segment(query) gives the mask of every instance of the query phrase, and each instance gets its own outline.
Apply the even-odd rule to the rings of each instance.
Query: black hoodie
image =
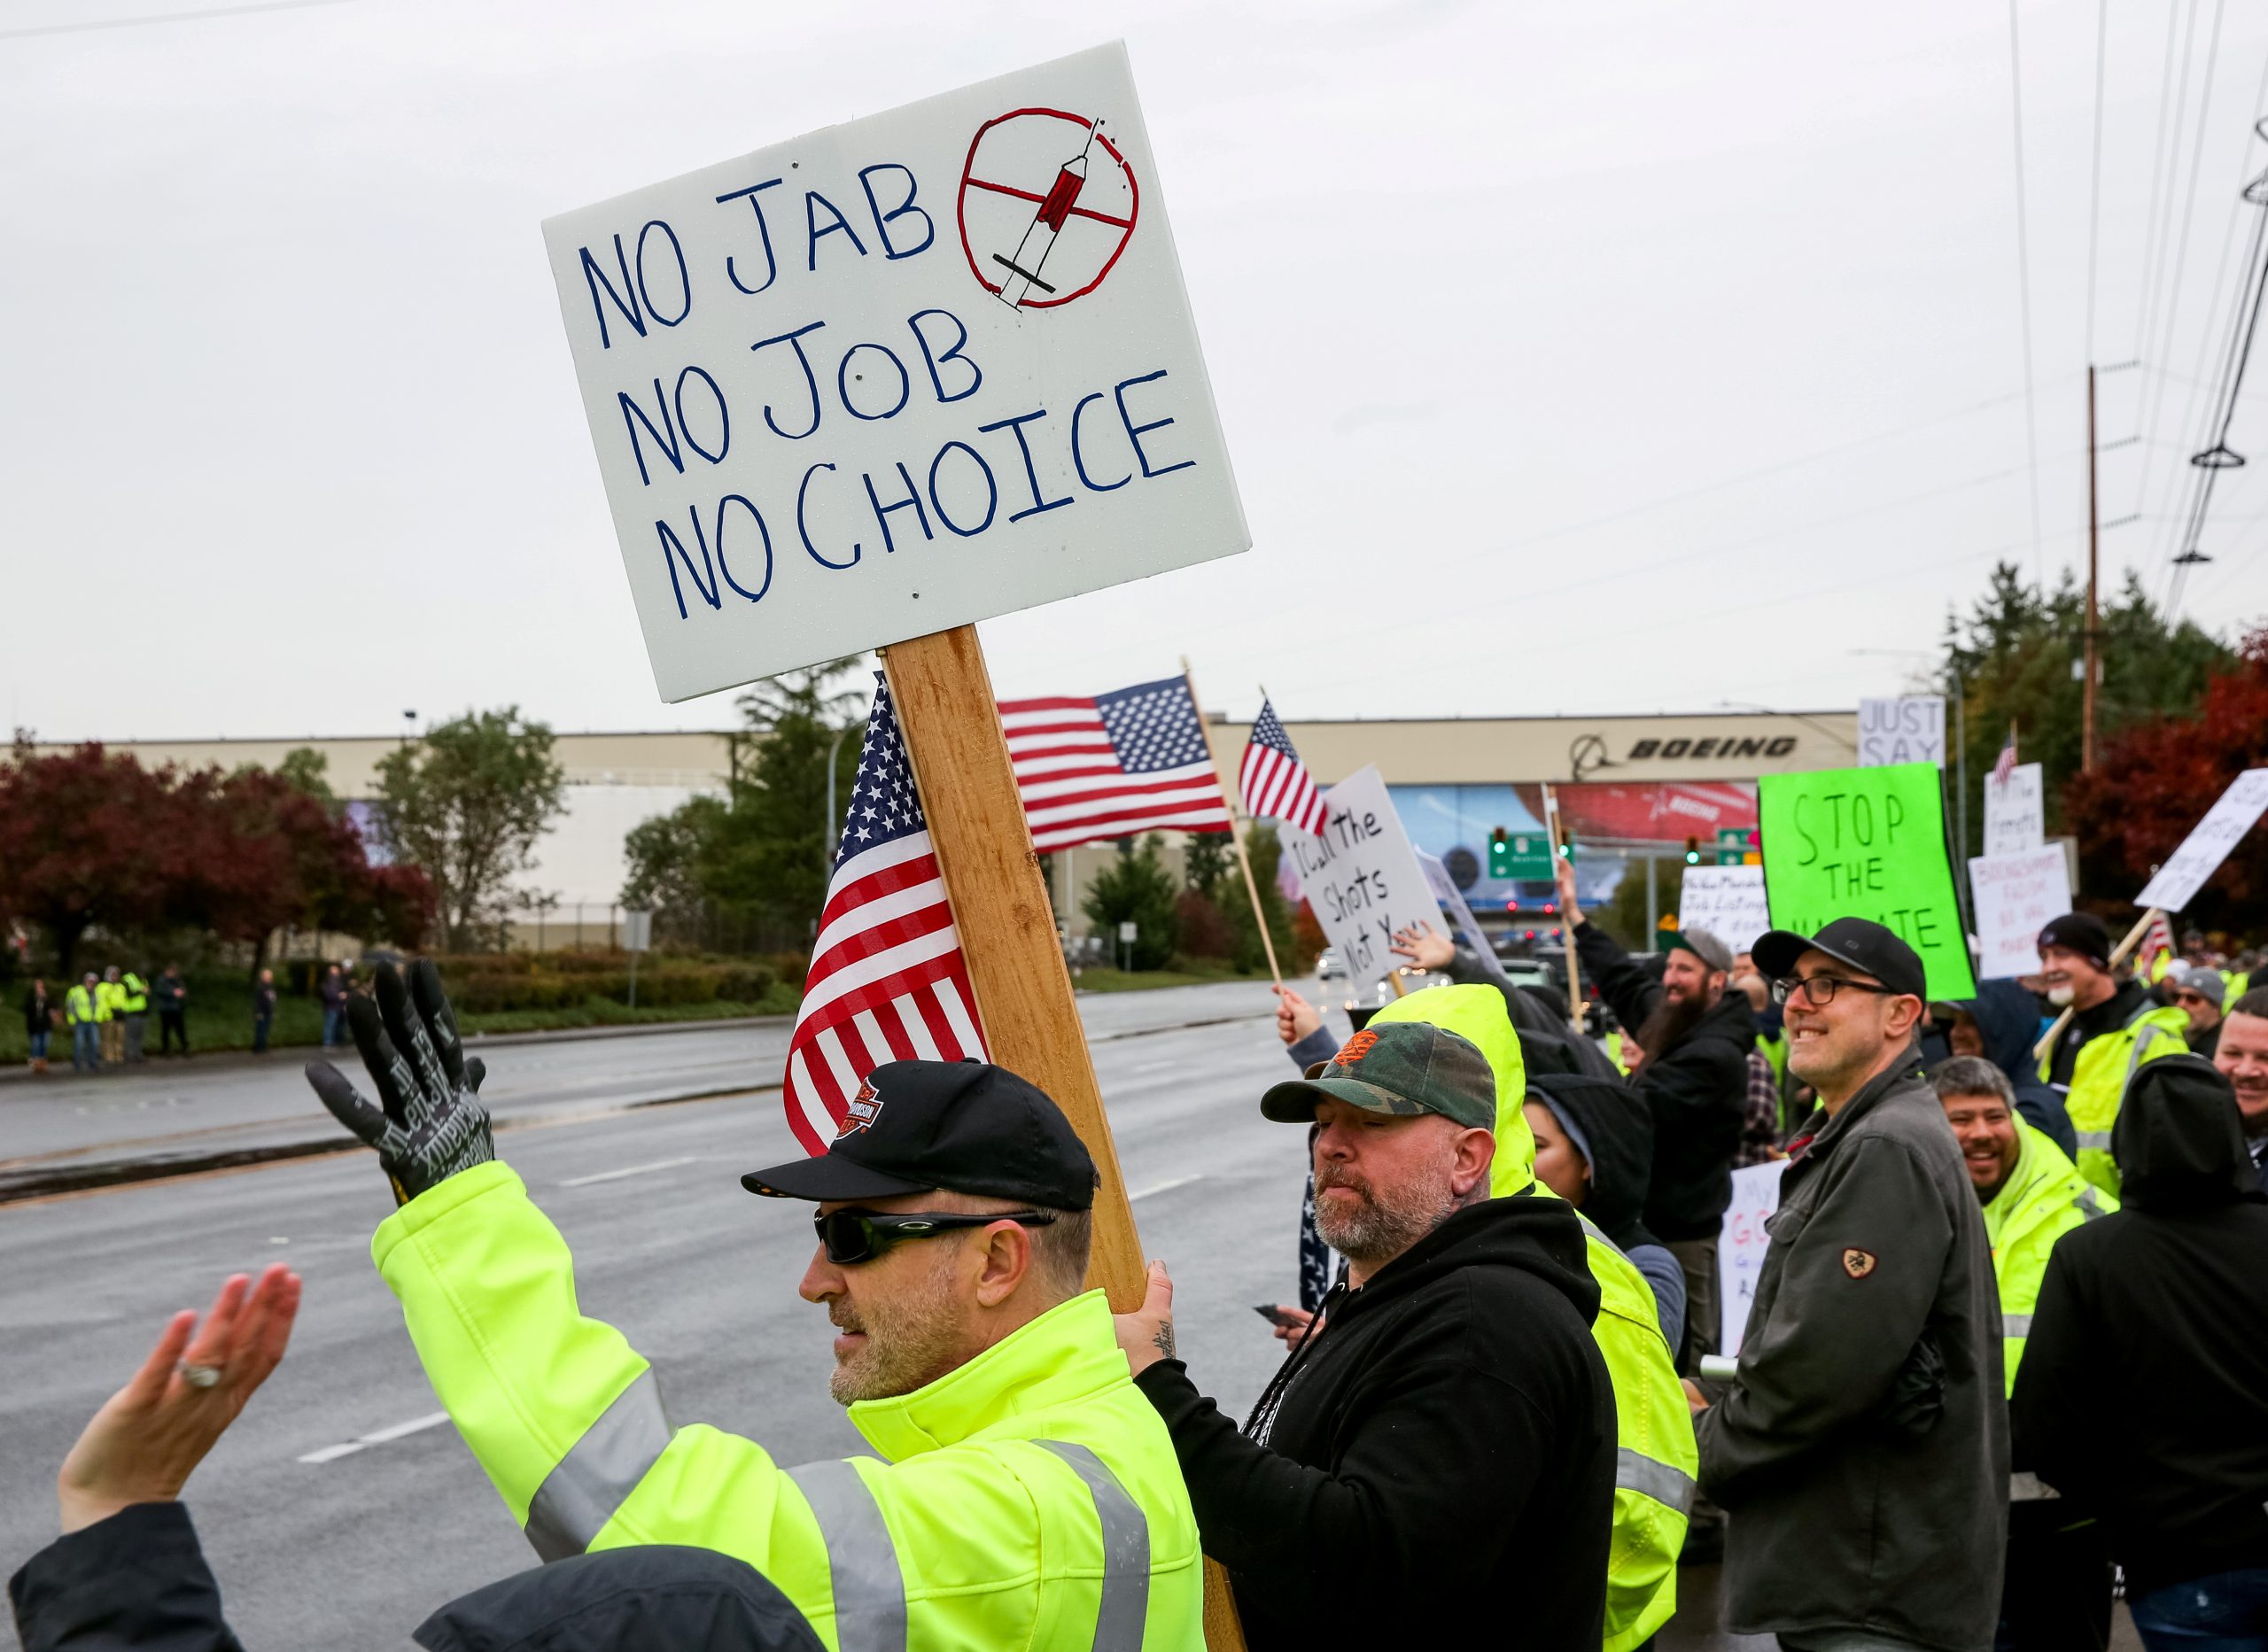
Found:
[[[451,1602],[426,1620],[414,1638],[431,1652],[622,1652],[627,1648],[667,1648],[672,1652],[821,1652],[822,1641],[781,1591],[744,1562],[703,1549],[652,1546],[582,1555],[502,1579]],[[243,1652],[242,1644],[223,1619],[220,1594],[186,1509],[177,1502],[136,1505],[58,1540],[34,1555],[10,1581],[10,1594],[25,1652]]]
[[[1643,1221],[1666,1243],[1716,1237],[1731,1198],[1733,1161],[1740,1147],[1746,1114],[1749,1056],[1756,1043],[1756,1019],[1744,993],[1728,989],[1674,1044],[1663,1051],[1649,1051],[1632,1083],[1649,1107],[1655,1125],[1654,1161]],[[1622,1025],[1639,1030],[1665,997],[1659,976],[1631,958],[1611,936],[1587,919],[1574,930],[1581,962]]]
[[[2104,1523],[2113,1556],[2127,1570],[2131,1594],[2226,1571],[2268,1563],[2268,1204],[2245,1149],[2240,1113],[2228,1082],[2201,1058],[2186,1054],[2156,1059],[2140,1067],[2123,1100],[2111,1145],[2123,1181],[2121,1209],[2065,1234],[2051,1253],[2010,1405],[2016,1460]]]
[[[1156,1361],[1135,1379],[1169,1428],[1207,1553],[1228,1568],[1252,1652],[1357,1644],[1417,1646],[1464,1640],[1476,1619],[1498,1625],[1497,1639],[1543,1652],[1596,1652],[1601,1638],[1615,1470],[1615,1419],[1610,1379],[1589,1330],[1599,1304],[1578,1218],[1562,1200],[1513,1196],[1462,1210],[1358,1289],[1326,1299],[1324,1329],[1289,1356],[1242,1431],[1194,1388],[1179,1360]]]
[[[1544,1103],[1576,1139],[1592,1174],[1581,1211],[1621,1251],[1659,1243],[1641,1222],[1653,1159],[1653,1125],[1648,1110],[1627,1084],[1586,1076],[1530,1071],[1526,1078],[1529,1097]]]

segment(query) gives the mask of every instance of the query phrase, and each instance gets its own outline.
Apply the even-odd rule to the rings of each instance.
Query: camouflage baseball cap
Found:
[[[1263,1094],[1261,1108],[1264,1117],[1278,1122],[1312,1123],[1317,1103],[1326,1099],[1340,1101],[1373,1113],[1404,1117],[1434,1113],[1466,1128],[1494,1128],[1496,1112],[1495,1074],[1477,1045],[1459,1034],[1425,1022],[1378,1023],[1354,1035],[1330,1061],[1309,1068],[1304,1079],[1276,1084]]]

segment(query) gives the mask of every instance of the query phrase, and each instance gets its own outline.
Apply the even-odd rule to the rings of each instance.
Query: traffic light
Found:
[[[1701,857],[1697,835],[1689,835],[1685,841],[1685,863],[1689,865],[1697,865],[1700,864]]]
[[[1487,857],[1488,876],[1493,880],[1503,880],[1511,878],[1511,854],[1508,833],[1504,827],[1499,826],[1493,829],[1489,838]]]

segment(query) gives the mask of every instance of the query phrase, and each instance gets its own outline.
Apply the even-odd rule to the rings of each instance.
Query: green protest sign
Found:
[[[1975,987],[1946,834],[1938,767],[1931,762],[1763,776],[1759,780],[1759,826],[1769,911],[1775,927],[1811,935],[1837,917],[1857,916],[1882,923],[1915,947],[1925,965],[1929,996],[1938,1000],[1973,998]]]

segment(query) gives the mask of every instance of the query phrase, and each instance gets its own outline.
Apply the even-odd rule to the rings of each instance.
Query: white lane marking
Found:
[[[301,1463],[318,1464],[326,1463],[377,1445],[386,1443],[444,1424],[449,1421],[448,1414],[443,1410],[373,1431],[353,1440],[325,1447],[301,1455],[296,1460]]]
[[[697,1161],[702,1155],[689,1155],[642,1165],[615,1169],[563,1180],[557,1185],[569,1188],[579,1187],[679,1167]]]
[[[1196,1173],[1167,1181],[1131,1193],[1128,1196],[1130,1202],[1178,1189],[1206,1179],[1203,1173]]]

